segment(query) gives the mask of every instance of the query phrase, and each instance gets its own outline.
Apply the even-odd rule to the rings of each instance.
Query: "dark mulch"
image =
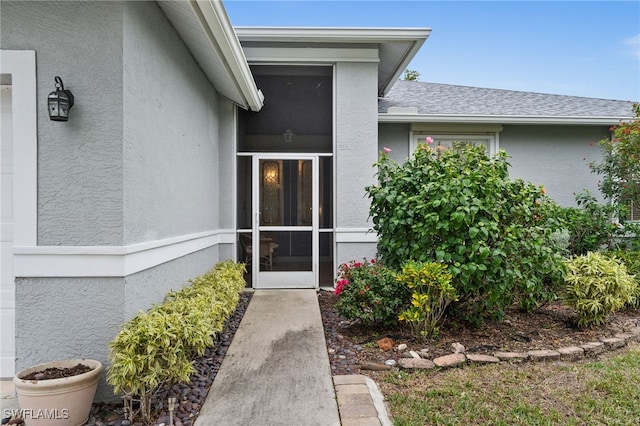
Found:
[[[523,312],[515,308],[509,309],[502,322],[488,321],[481,327],[477,328],[461,322],[456,322],[454,318],[445,318],[438,336],[423,343],[417,341],[410,336],[406,329],[401,327],[382,329],[365,327],[354,321],[349,321],[339,315],[333,307],[338,298],[331,292],[323,291],[319,293],[319,298],[333,375],[339,375],[359,373],[368,374],[375,378],[379,374],[364,370],[360,371],[359,366],[364,363],[382,363],[390,359],[398,360],[402,354],[395,350],[381,351],[376,342],[380,339],[386,337],[392,338],[396,346],[401,343],[407,344],[409,350],[419,351],[427,348],[430,359],[452,353],[451,344],[458,343],[464,345],[468,353],[491,354],[496,351],[524,351],[542,349],[551,349],[594,341],[602,337],[610,337],[626,329],[636,326],[640,317],[640,310],[627,310],[615,313],[604,326],[591,330],[582,330],[575,326],[575,313],[559,301],[552,302],[532,312]]]
[[[196,371],[191,377],[190,382],[164,386],[158,389],[151,402],[153,407],[152,416],[156,421],[152,424],[169,423],[167,402],[169,397],[176,397],[177,401],[175,413],[175,426],[189,426],[193,424],[205,399],[209,389],[217,374],[228,349],[251,299],[252,293],[245,292],[240,295],[240,299],[234,313],[227,321],[222,332],[217,335],[213,346],[206,349],[205,353],[194,361],[194,367]],[[99,426],[105,425],[118,426],[129,424],[139,426],[143,424],[139,418],[134,418],[133,422],[125,421],[123,404],[105,403],[96,403],[93,407],[90,418],[87,424]]]
[[[21,378],[24,380],[47,380],[71,377],[91,371],[93,368],[80,363],[75,366],[66,368],[61,368],[55,367],[47,368],[43,370],[35,371]]]

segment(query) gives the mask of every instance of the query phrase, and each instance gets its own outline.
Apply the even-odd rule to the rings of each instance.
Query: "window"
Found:
[[[447,148],[447,149],[453,147],[454,142],[459,142],[468,144],[481,145],[485,146],[486,152],[489,157],[493,155],[498,151],[497,135],[491,134],[478,135],[466,134],[462,135],[450,134],[429,134],[422,132],[419,134],[414,134],[412,139],[411,152],[415,150],[419,144],[423,144],[426,143],[426,138],[430,136],[433,140],[433,147],[441,146]]]
[[[629,206],[629,211],[628,215],[627,220],[634,221],[640,221],[640,205],[637,203],[631,202]]]

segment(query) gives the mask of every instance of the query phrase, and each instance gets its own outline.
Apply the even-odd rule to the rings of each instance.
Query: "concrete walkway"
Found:
[[[255,292],[196,421],[194,426],[259,425],[298,425],[339,426],[340,420],[327,351],[319,306],[315,290],[264,290]]]

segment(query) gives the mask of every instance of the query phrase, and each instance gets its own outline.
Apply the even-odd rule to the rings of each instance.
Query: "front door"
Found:
[[[294,155],[287,156],[280,154],[276,156],[258,155],[253,157],[252,166],[253,230],[250,243],[251,268],[254,288],[318,288],[318,245],[319,237],[318,206],[319,202],[318,179],[318,157]]]

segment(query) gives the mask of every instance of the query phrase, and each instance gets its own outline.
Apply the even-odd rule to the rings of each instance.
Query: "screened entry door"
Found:
[[[253,231],[251,235],[251,265],[255,288],[316,288],[318,284],[318,245],[319,236],[318,207],[319,203],[318,178],[318,156],[298,156],[286,157],[281,154],[277,156],[254,156],[252,162]]]

